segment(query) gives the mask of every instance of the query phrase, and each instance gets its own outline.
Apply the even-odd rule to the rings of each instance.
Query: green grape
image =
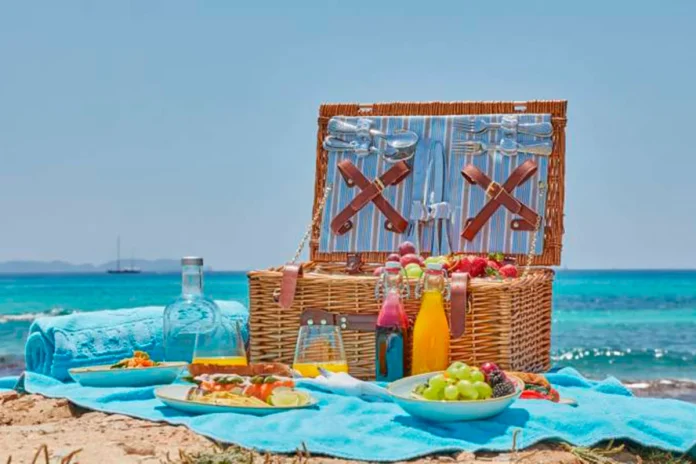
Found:
[[[459,361],[455,361],[450,365],[448,369],[450,368],[453,369],[453,370],[458,369],[465,365],[465,364]]]
[[[427,387],[427,385],[423,384],[421,384],[417,386],[414,391],[417,394],[422,395],[424,391]]]
[[[478,399],[484,400],[490,398],[493,392],[491,387],[486,382],[480,381],[473,382],[473,386],[476,390],[478,394]]]
[[[473,369],[471,373],[471,381],[474,382],[481,381],[481,382],[485,381],[485,375],[478,369]]]
[[[433,401],[438,399],[438,391],[432,388],[433,387],[428,387],[423,391],[422,395],[425,399]]]
[[[478,391],[470,381],[462,380],[457,383],[457,389],[460,396],[465,400],[476,400],[478,397]]]
[[[444,389],[443,389],[439,391],[438,392],[437,400],[442,401],[445,399],[444,394]]]
[[[455,374],[457,379],[462,380],[470,380],[472,375],[472,369],[465,365],[461,366],[463,367],[458,368]]]
[[[445,389],[443,388],[447,385],[447,381],[445,378],[442,374],[439,374],[434,376],[429,379],[429,386],[434,388],[437,390]]]
[[[446,371],[447,375],[452,378],[456,378],[456,373],[458,369],[454,364],[453,364],[449,366]]]
[[[448,385],[444,390],[444,399],[451,401],[453,401],[457,399],[459,394],[458,389],[456,386],[452,385]]]

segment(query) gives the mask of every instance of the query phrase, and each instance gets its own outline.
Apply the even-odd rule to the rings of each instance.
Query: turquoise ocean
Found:
[[[600,377],[611,375],[627,380],[643,380],[663,378],[696,380],[696,271],[564,271],[558,271],[554,287],[554,305],[552,335],[552,356],[556,366],[574,366],[587,376]],[[179,294],[181,277],[177,274],[110,275],[105,274],[0,275],[0,366],[21,365],[24,341],[31,321],[35,316],[62,314],[72,312],[166,304]],[[205,292],[214,299],[249,301],[246,274],[230,272],[206,274]]]

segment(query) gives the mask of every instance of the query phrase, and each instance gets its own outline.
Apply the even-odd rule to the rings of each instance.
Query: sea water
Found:
[[[696,271],[558,271],[554,285],[554,306],[552,332],[552,358],[555,365],[576,367],[584,374],[593,377],[615,376],[626,380],[664,378],[696,379]],[[37,315],[154,305],[165,305],[180,293],[180,273],[166,274],[112,275],[105,274],[63,275],[0,275],[0,364],[22,358],[24,341],[31,321]],[[206,278],[206,294],[217,300],[236,300],[248,304],[248,288],[245,272],[232,273],[209,273]]]

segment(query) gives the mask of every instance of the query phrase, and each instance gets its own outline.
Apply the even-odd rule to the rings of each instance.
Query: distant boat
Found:
[[[110,274],[137,274],[142,273],[140,269],[133,266],[133,258],[131,258],[131,266],[122,268],[121,266],[120,253],[120,236],[118,236],[117,241],[117,267],[114,269],[109,269],[106,271]]]

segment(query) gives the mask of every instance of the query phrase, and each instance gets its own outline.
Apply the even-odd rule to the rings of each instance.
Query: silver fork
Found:
[[[480,133],[494,129],[499,129],[503,127],[503,123],[491,123],[477,118],[475,119],[470,119],[456,120],[454,124],[455,127],[469,133]],[[553,133],[553,128],[551,123],[545,122],[540,123],[523,123],[517,124],[517,132],[540,137],[550,137]]]
[[[452,146],[454,154],[475,155],[491,151],[499,151],[504,154],[511,155],[521,152],[545,156],[551,155],[553,146],[548,143],[542,143],[526,145],[518,144],[513,149],[509,149],[493,144],[488,144],[484,142],[467,140],[468,141],[453,141]]]

